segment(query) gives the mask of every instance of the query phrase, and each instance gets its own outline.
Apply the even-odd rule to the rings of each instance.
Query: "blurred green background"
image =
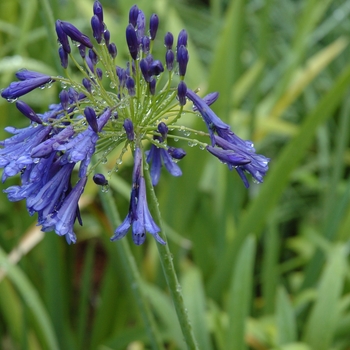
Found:
[[[350,350],[350,297],[349,242],[350,230],[349,133],[350,99],[349,0],[235,0],[157,1],[101,0],[105,13],[105,21],[118,48],[118,65],[124,65],[127,58],[125,35],[129,8],[135,3],[149,16],[156,11],[161,21],[154,57],[164,60],[163,36],[169,30],[175,35],[184,27],[188,31],[190,61],[185,83],[192,89],[200,88],[203,97],[206,92],[218,91],[221,96],[212,108],[240,137],[253,140],[258,152],[272,159],[264,184],[254,184],[247,190],[237,174],[197,147],[177,144],[187,150],[187,155],[179,164],[183,171],[182,178],[172,178],[164,172],[156,189],[174,263],[181,283],[187,309],[200,349]],[[78,244],[71,246],[53,233],[42,234],[36,225],[36,218],[28,216],[24,202],[10,203],[5,194],[0,194],[0,349],[22,349],[150,349],[151,345],[140,312],[137,289],[144,294],[156,322],[156,330],[166,349],[186,349],[161,268],[155,242],[150,236],[144,245],[125,252],[121,243],[109,241],[118,222],[110,222],[100,202],[101,193],[89,182],[81,202],[84,227],[76,227]],[[14,79],[14,73],[23,67],[53,75],[62,74],[53,24],[56,19],[70,21],[92,38],[90,23],[93,0],[0,0],[0,87],[5,87]],[[112,182],[110,192],[122,218],[128,210],[131,162],[126,161]],[[0,100],[0,139],[9,137],[3,130],[6,125],[23,127],[29,124],[13,105]],[[58,85],[49,89],[34,91],[24,98],[37,112],[45,112],[49,103],[58,103]],[[143,283],[136,285],[130,278],[130,267],[124,257],[134,256]],[[205,131],[204,123],[197,118],[185,122]],[[17,176],[1,185],[1,190],[20,181]],[[131,235],[123,239],[131,242]]]

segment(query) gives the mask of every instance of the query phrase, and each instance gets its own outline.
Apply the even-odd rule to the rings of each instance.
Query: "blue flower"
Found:
[[[223,136],[215,136],[215,144],[221,148],[219,148],[208,146],[208,148],[214,149],[218,152],[224,153],[229,154],[227,153],[234,152],[237,156],[241,156],[248,161],[244,164],[238,165],[233,165],[235,169],[240,176],[244,183],[247,188],[249,187],[249,183],[245,175],[245,172],[250,173],[253,178],[259,183],[263,182],[263,178],[268,170],[268,164],[270,159],[262,155],[256,154],[255,149],[251,141],[246,141],[241,139],[231,131],[224,131],[226,132],[219,131],[218,133]]]
[[[87,177],[82,177],[75,186],[65,198],[62,203],[60,207],[54,213],[49,215],[42,219],[40,223],[42,226],[42,231],[47,232],[53,230],[60,236],[65,236],[66,240],[68,244],[76,242],[76,236],[73,230],[74,223],[77,218],[81,225],[81,220],[79,211],[78,202],[83,191],[87,181]]]
[[[153,186],[157,185],[159,181],[162,164],[163,164],[169,173],[173,176],[177,177],[182,175],[182,172],[178,165],[175,162],[169,151],[163,148],[158,147],[152,144],[150,150],[145,152],[147,156],[146,161],[151,164],[150,174],[151,176]],[[173,147],[170,152],[174,152]]]
[[[133,184],[130,201],[129,211],[122,224],[118,226],[111,240],[112,241],[118,240],[124,237],[132,225],[132,239],[136,245],[141,245],[146,240],[146,232],[152,234],[157,241],[162,244],[166,243],[158,234],[160,229],[154,221],[149,211],[147,202],[145,181],[142,175],[142,153],[140,148],[136,148],[134,158]]]
[[[6,99],[12,101],[10,100],[15,100],[19,97],[24,95],[33,90],[44,85],[52,82],[53,78],[49,76],[40,73],[28,71],[24,71],[16,76],[21,80],[17,82],[13,82],[6,88],[1,92],[1,96]]]
[[[212,146],[215,146],[214,132],[220,130],[229,130],[230,126],[222,121],[210,108],[205,101],[204,101],[195,93],[191,90],[187,88],[186,96],[191,100],[198,111],[202,116],[207,126],[210,135]]]

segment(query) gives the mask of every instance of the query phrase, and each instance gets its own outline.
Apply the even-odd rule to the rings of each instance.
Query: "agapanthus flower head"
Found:
[[[146,193],[159,183],[163,166],[174,177],[183,175],[178,163],[186,154],[185,150],[172,144],[176,139],[183,140],[187,144],[198,145],[238,172],[247,188],[249,183],[245,174],[250,173],[256,182],[262,182],[268,168],[269,159],[256,153],[252,143],[241,139],[209,107],[218,97],[218,93],[212,93],[201,99],[185,82],[189,59],[187,31],[183,30],[178,34],[175,48],[174,35],[168,31],[164,38],[165,50],[161,57],[153,56],[152,50],[159,28],[159,17],[153,13],[148,23],[143,11],[135,5],[130,9],[124,44],[128,46],[129,58],[126,63],[117,57],[117,46],[104,21],[102,2],[95,1],[92,9],[91,28],[89,35],[83,33],[71,23],[60,20],[55,21],[58,40],[58,53],[62,65],[68,73],[72,65],[75,72],[81,72],[81,76],[77,81],[59,76],[51,76],[38,72],[22,70],[16,73],[17,80],[1,91],[1,96],[11,102],[15,102],[18,109],[28,120],[29,125],[21,130],[9,126],[5,130],[13,135],[0,143],[0,168],[3,168],[2,181],[19,173],[21,184],[7,188],[5,192],[11,201],[26,200],[29,215],[38,214],[38,222],[44,232],[54,230],[58,235],[65,236],[68,243],[75,243],[74,222],[82,224],[78,203],[89,177],[104,191],[108,191],[110,178],[122,162],[123,155],[128,151],[134,153],[134,163],[129,210],[125,220],[116,228],[112,240],[120,240],[131,228],[133,241],[138,245],[144,243],[147,231],[162,245],[166,241],[159,235],[160,229],[150,213]],[[58,103],[50,105],[45,113],[37,113],[26,103],[16,99],[38,88],[44,88],[53,83],[61,83],[63,88],[58,97]],[[194,130],[180,124],[181,118],[199,113],[205,122],[207,132]],[[117,149],[122,151],[117,159],[110,159]],[[187,109],[188,100],[193,101],[193,110]],[[203,140],[193,139],[190,134],[199,135]],[[120,33],[116,33],[116,39],[120,40]],[[143,176],[147,170],[151,176]],[[150,178],[149,184],[145,179]]]

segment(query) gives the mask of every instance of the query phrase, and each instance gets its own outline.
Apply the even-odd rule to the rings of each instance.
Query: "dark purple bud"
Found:
[[[103,9],[102,4],[98,1],[96,0],[94,3],[93,7],[93,11],[94,15],[96,15],[99,19],[100,23],[103,23]]]
[[[108,185],[108,181],[103,174],[98,173],[93,176],[93,180],[97,185],[104,186]]]
[[[98,68],[96,68],[96,74],[100,81],[101,79],[102,81],[103,74],[102,69]]]
[[[74,88],[70,87],[68,90],[69,98],[71,102],[76,103],[79,99],[79,94]]]
[[[130,76],[135,74],[136,73],[135,64],[136,63],[132,62],[132,71],[130,71],[130,62],[127,62],[126,73],[126,74]]]
[[[137,35],[139,43],[139,44],[141,43],[141,39],[145,36],[145,16],[142,10],[139,10],[139,13],[137,19]]]
[[[96,53],[91,49],[89,49],[89,58],[90,58],[93,65],[94,65],[95,67],[98,62],[98,57]]]
[[[98,132],[98,127],[96,114],[93,108],[89,107],[86,107],[84,111],[85,116],[88,123],[93,131],[96,133]]]
[[[150,36],[151,40],[153,40],[155,39],[158,28],[159,23],[159,19],[157,15],[156,14],[152,14],[150,18],[150,22],[149,26],[150,30]]]
[[[64,110],[67,110],[68,109],[69,101],[69,95],[67,91],[66,90],[62,90],[59,94],[59,98],[62,106]]]
[[[91,19],[91,26],[93,31],[93,35],[97,42],[100,44],[102,40],[102,37],[104,28],[103,23],[102,23],[97,15],[93,15]]]
[[[138,49],[138,43],[137,36],[135,30],[135,29],[132,24],[129,24],[126,29],[126,39],[129,50],[131,57],[135,60],[137,59]]]
[[[145,36],[142,39],[141,43],[142,49],[142,50],[144,53],[148,53],[150,50],[150,41],[149,37]]]
[[[179,73],[180,77],[181,77],[185,76],[188,62],[189,58],[189,55],[187,49],[184,45],[182,45],[178,48],[177,55],[177,59],[179,66]]]
[[[148,63],[146,59],[143,59],[141,60],[139,65],[142,73],[145,80],[145,81],[149,82],[150,78],[149,71],[149,67]]]
[[[18,71],[15,74],[18,79],[22,81],[32,79],[45,77],[49,77],[47,75],[34,71],[30,71],[26,69],[22,69]]]
[[[160,122],[158,125],[158,130],[161,135],[162,135],[163,139],[165,139],[167,137],[168,129],[167,125],[163,122]]]
[[[163,66],[160,60],[156,60],[152,62],[149,67],[149,75],[153,75],[157,76],[163,72],[164,70]]]
[[[96,72],[95,71],[95,68],[93,63],[90,57],[88,56],[86,56],[85,59],[87,65],[92,73]]]
[[[86,90],[87,90],[90,94],[92,90],[91,89],[91,81],[87,78],[83,78],[82,83]]]
[[[129,23],[133,25],[133,27],[136,27],[137,23],[138,13],[139,15],[139,10],[137,6],[138,5],[133,5],[135,6],[132,6],[129,12]]]
[[[188,37],[187,33],[185,29],[181,30],[181,31],[178,36],[177,45],[177,49],[179,49],[179,47],[183,45],[183,46],[187,47],[187,43]]]
[[[167,49],[170,50],[172,49],[173,43],[173,34],[169,32],[167,32],[164,38],[164,43]]]
[[[181,159],[186,155],[186,152],[181,148],[169,147],[167,151],[170,155],[172,158],[180,160]]]
[[[65,70],[68,66],[68,54],[63,48],[63,46],[60,46],[58,51],[61,63],[61,65]]]
[[[19,101],[16,102],[16,106],[19,111],[33,122],[40,124],[42,124],[42,121],[37,114],[33,111],[31,107],[24,102],[19,100]]]
[[[109,53],[113,59],[117,56],[117,48],[115,44],[116,43],[111,43],[108,45],[108,49]]]
[[[174,52],[172,50],[168,50],[165,57],[167,70],[170,71],[174,70],[173,69],[174,57]]]
[[[151,95],[155,95],[156,85],[156,79],[153,77],[151,77],[149,83],[149,87],[150,93]]]
[[[83,59],[86,57],[86,46],[84,45],[79,45],[78,47],[80,55]]]
[[[108,46],[110,42],[110,32],[109,30],[105,30],[103,34],[105,42],[106,45]]]
[[[180,81],[179,85],[178,86],[178,99],[181,106],[184,106],[186,103],[186,99],[187,87],[184,81]]]
[[[124,69],[118,66],[116,68],[116,73],[118,77],[120,85],[123,86],[125,85],[126,79],[126,73]]]
[[[50,76],[42,75],[40,76],[42,77],[33,78],[11,83],[10,85],[1,92],[1,96],[9,101],[17,99],[17,98],[26,94],[39,87],[45,86],[45,84],[50,83],[54,81]],[[22,78],[23,77],[25,76],[21,74]]]
[[[78,30],[75,26],[68,22],[62,21],[61,20],[61,25],[62,29],[72,40],[84,45],[89,48],[93,48],[93,46],[89,38]]]
[[[127,139],[130,141],[133,141],[134,139],[134,130],[132,121],[128,118],[126,118],[124,122],[123,126],[126,132]]]
[[[71,49],[69,43],[67,34],[64,32],[61,26],[61,22],[62,21],[58,20],[56,22],[56,31],[58,38],[58,40],[61,44],[65,52],[70,53],[71,51]]]
[[[129,76],[128,76],[126,80],[126,86],[128,90],[129,95],[131,96],[135,96],[135,83],[133,78]]]

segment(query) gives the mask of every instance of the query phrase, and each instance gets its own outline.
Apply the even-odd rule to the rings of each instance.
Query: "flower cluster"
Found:
[[[68,243],[77,242],[73,227],[76,220],[81,224],[78,202],[90,174],[97,185],[108,187],[108,177],[117,170],[124,154],[129,148],[134,154],[134,165],[129,212],[112,237],[112,241],[120,239],[132,228],[133,242],[138,245],[145,241],[146,232],[151,233],[160,244],[166,243],[159,235],[160,229],[152,217],[147,204],[145,179],[143,175],[146,163],[150,164],[151,187],[159,182],[162,165],[172,176],[179,176],[183,174],[177,162],[185,156],[185,150],[168,145],[168,138],[190,139],[176,135],[176,131],[187,129],[177,124],[183,114],[200,114],[209,131],[197,133],[210,139],[210,144],[196,140],[194,141],[240,175],[246,187],[250,186],[245,174],[250,173],[257,182],[262,182],[268,167],[269,158],[256,154],[252,143],[241,139],[208,107],[219,97],[216,92],[201,98],[186,86],[185,78],[189,56],[187,46],[188,36],[184,29],[179,34],[175,45],[173,33],[167,32],[164,38],[165,51],[164,62],[152,56],[153,43],[157,35],[159,20],[156,14],[151,15],[147,31],[144,13],[135,5],[129,11],[129,22],[125,33],[130,59],[124,67],[117,65],[117,46],[111,40],[111,35],[104,21],[103,7],[99,1],[94,1],[91,23],[92,33],[95,42],[69,22],[56,20],[56,31],[59,44],[58,53],[67,77],[51,76],[24,69],[16,73],[17,80],[1,91],[1,96],[11,102],[15,102],[19,111],[30,120],[30,125],[22,130],[10,126],[5,129],[14,136],[0,142],[0,166],[3,170],[2,181],[19,173],[22,184],[5,189],[10,201],[26,200],[29,215],[38,214],[38,222],[44,232],[53,230],[59,235],[65,236]],[[19,98],[35,89],[44,87],[59,82],[63,88],[59,95],[59,103],[50,105],[47,112],[39,114]],[[119,144],[123,144],[122,153],[106,176],[95,172],[98,166],[105,163],[108,156]],[[82,80],[78,82],[71,79],[69,74],[72,64],[82,73]],[[193,110],[184,108],[188,100],[193,102]],[[71,53],[75,46],[78,51],[80,61]],[[167,79],[158,79],[164,74]]]

